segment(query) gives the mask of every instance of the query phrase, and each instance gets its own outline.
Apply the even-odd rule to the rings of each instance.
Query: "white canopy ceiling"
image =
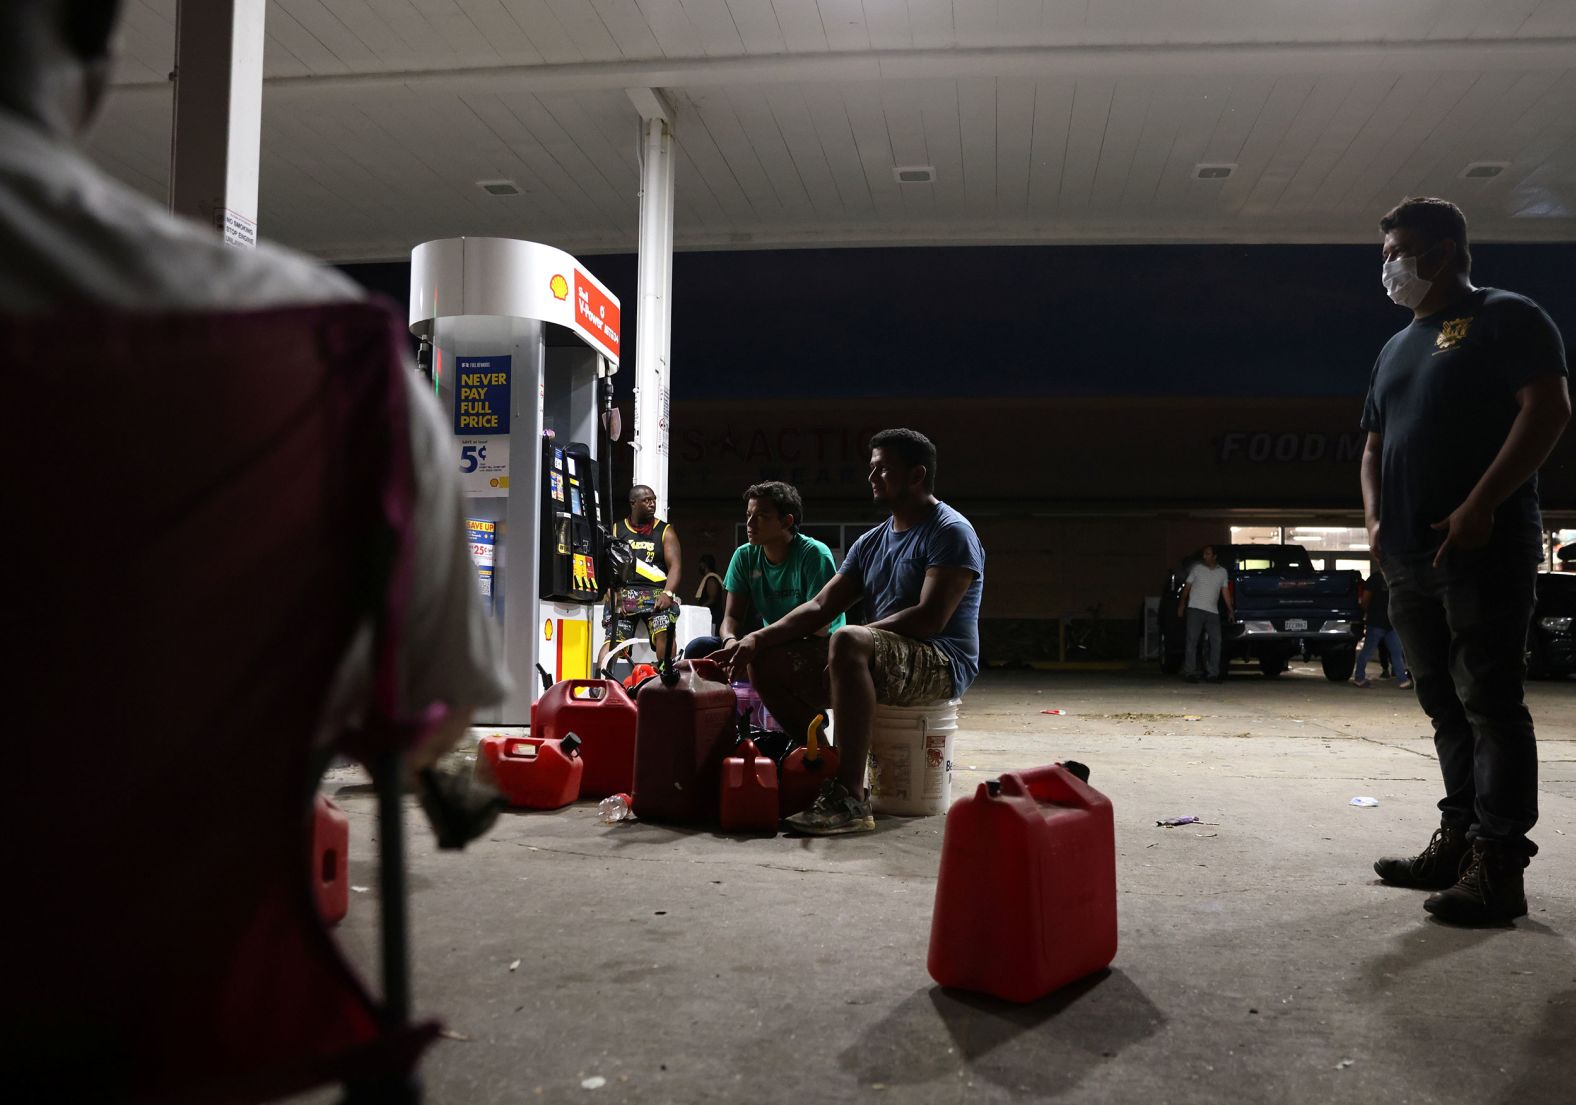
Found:
[[[334,260],[403,258],[418,241],[461,234],[531,237],[582,253],[635,247],[637,116],[624,88],[661,88],[678,110],[677,248],[1012,242],[1369,242],[1379,213],[1407,194],[1443,194],[1463,204],[1479,239],[1573,240],[1576,230],[1576,0],[269,0],[260,221],[262,234]],[[122,178],[163,199],[167,179],[175,0],[131,0],[116,90],[92,141],[93,153]],[[897,183],[895,167],[933,167],[931,183]],[[476,183],[512,179],[520,195],[490,196]],[[1224,179],[1195,179],[1199,164],[1232,166]],[[1497,176],[1464,177],[1479,162]]]

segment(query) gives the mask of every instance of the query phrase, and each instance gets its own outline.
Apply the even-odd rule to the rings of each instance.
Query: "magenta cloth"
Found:
[[[366,757],[383,741],[416,739],[421,726],[396,721],[426,705],[397,703],[393,663],[408,556],[412,489],[404,331],[390,310],[372,303],[220,315],[7,318],[0,336],[7,390],[0,443],[8,474],[9,648],[21,718],[11,730],[10,844],[21,869],[11,888],[0,1015],[6,1069],[43,1082],[51,1100],[254,1101],[333,1080],[412,1067],[434,1026],[382,1033],[374,999],[337,952],[314,909],[307,869],[318,727],[335,673],[357,627],[370,617],[381,627],[374,665],[374,723],[353,750]]]

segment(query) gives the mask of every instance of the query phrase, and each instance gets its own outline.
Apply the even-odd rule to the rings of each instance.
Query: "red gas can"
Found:
[[[928,959],[929,973],[940,985],[980,991],[1016,1002],[1028,1002],[1107,966],[1115,956],[1117,942],[1114,828],[1111,801],[1059,764],[1004,776],[980,786],[974,796],[956,801],[947,815]]]
[[[760,832],[775,833],[779,819],[777,766],[770,758],[760,754],[753,741],[746,739],[723,762],[719,806],[719,819],[722,829],[729,832]]]
[[[499,792],[513,806],[537,809],[557,809],[572,803],[578,797],[585,764],[578,753],[580,739],[571,732],[561,740],[537,737],[485,736],[479,741],[476,771],[480,774],[489,773]]]
[[[560,681],[545,691],[534,707],[532,736],[560,740],[572,731],[581,739],[580,757],[585,762],[579,798],[596,799],[633,790],[637,708],[621,684],[610,679]]]
[[[736,697],[721,668],[707,659],[676,663],[671,685],[660,678],[649,681],[640,690],[636,702],[638,716],[633,799],[635,813],[644,820],[690,822],[716,818],[722,761],[734,735]]]
[[[808,727],[805,746],[794,750],[784,759],[780,783],[780,813],[783,818],[803,811],[813,803],[824,783],[836,777],[839,765],[838,755],[835,749],[824,743],[825,715],[817,714]]]
[[[344,811],[329,799],[320,794],[315,798],[312,843],[312,878],[318,910],[325,924],[336,925],[348,914],[349,884],[348,866],[349,820]]]

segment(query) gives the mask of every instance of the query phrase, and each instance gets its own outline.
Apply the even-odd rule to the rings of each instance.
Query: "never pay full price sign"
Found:
[[[479,357],[460,357],[457,361],[455,395],[455,434],[461,437],[505,434],[509,433],[511,355]]]

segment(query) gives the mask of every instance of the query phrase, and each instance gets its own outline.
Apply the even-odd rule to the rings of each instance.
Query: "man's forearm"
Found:
[[[879,629],[915,639],[923,640],[935,636],[944,626],[934,625],[932,618],[927,618],[922,608],[917,605],[894,613],[875,622],[869,623],[868,628]]]
[[[811,599],[795,608],[782,618],[754,632],[753,636],[759,645],[768,646],[804,638],[825,627],[835,618],[836,614],[828,614],[817,599]]]
[[[1486,510],[1493,511],[1537,472],[1554,448],[1568,420],[1568,411],[1562,408],[1529,404],[1523,406],[1497,456],[1469,496],[1469,500]]]
[[[1370,447],[1365,449],[1361,459],[1360,478],[1361,492],[1363,501],[1365,524],[1371,527],[1378,522],[1380,507],[1380,454]]]

